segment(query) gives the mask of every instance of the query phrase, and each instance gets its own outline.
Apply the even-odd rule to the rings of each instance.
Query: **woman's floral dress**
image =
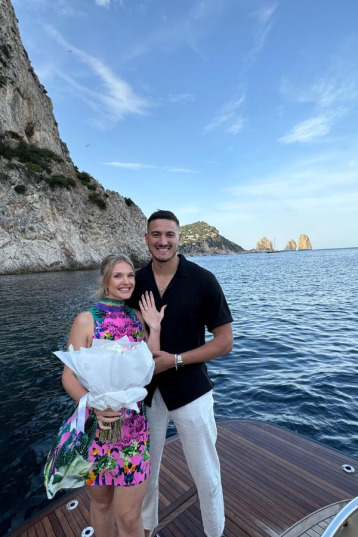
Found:
[[[121,409],[121,418],[117,423],[119,430],[119,434],[107,434],[99,429],[96,416],[87,409],[84,432],[78,432],[71,427],[74,411],[63,423],[48,456],[45,468],[45,485],[48,498],[52,499],[60,488],[75,488],[81,486],[85,483],[92,486],[102,485],[131,486],[141,483],[146,480],[150,472],[149,443],[149,429],[142,402],[137,402],[139,412],[128,409]],[[132,309],[125,305],[123,301],[109,300],[103,300],[89,310],[93,314],[95,328],[93,339],[101,339],[116,340],[126,336],[132,341],[142,341],[144,337],[143,327]],[[110,440],[102,438],[109,435]]]
[[[146,480],[150,472],[149,443],[149,429],[142,402],[138,402],[139,412],[122,408],[121,429],[117,440],[113,444],[113,440],[101,441],[100,436],[101,430],[97,429],[94,439],[89,449],[89,462],[93,463],[86,476],[86,485],[106,485],[129,486],[138,484]],[[89,310],[94,318],[95,328],[93,338],[113,340],[126,336],[132,341],[142,341],[144,337],[144,330],[134,311],[121,301],[111,300],[103,300]]]

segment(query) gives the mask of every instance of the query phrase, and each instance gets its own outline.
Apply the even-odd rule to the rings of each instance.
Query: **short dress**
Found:
[[[138,402],[139,413],[129,409],[121,408],[121,431],[115,444],[112,440],[101,442],[100,437],[101,430],[97,429],[94,439],[89,448],[89,454],[88,461],[94,463],[85,476],[85,484],[94,486],[99,485],[132,486],[138,484],[146,480],[150,472],[149,441],[149,429],[142,402]],[[100,339],[115,340],[127,335],[130,341],[142,341],[144,337],[143,327],[133,310],[120,301],[106,299],[101,301],[94,307],[89,310],[93,315],[95,327],[93,339]]]

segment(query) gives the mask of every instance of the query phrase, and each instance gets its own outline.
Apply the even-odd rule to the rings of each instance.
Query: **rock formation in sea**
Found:
[[[270,252],[274,251],[273,244],[267,237],[264,237],[258,241],[255,248],[257,251]]]
[[[61,140],[51,101],[33,69],[27,54],[22,44],[15,13],[10,0],[0,0],[0,226],[0,274],[32,272],[67,269],[93,268],[98,266],[102,258],[109,253],[121,251],[127,253],[137,265],[145,263],[149,255],[144,239],[146,216],[132,200],[112,191],[105,190],[99,182],[86,172],[79,171],[72,161],[65,143]]]
[[[210,255],[231,254],[245,252],[242,247],[220,235],[218,230],[214,227],[202,221],[182,226],[181,225],[182,243],[180,247],[180,252],[186,255],[196,256],[197,255]]]
[[[290,239],[287,243],[285,249],[286,250],[297,250],[297,244],[295,240],[294,239]]]
[[[298,245],[298,250],[312,250],[312,246],[310,240],[307,235],[301,234],[299,238]]]

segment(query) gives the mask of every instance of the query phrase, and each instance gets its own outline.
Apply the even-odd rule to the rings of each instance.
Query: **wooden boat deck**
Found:
[[[221,462],[226,512],[225,536],[230,537],[278,537],[302,519],[332,504],[358,496],[358,473],[349,474],[343,471],[342,464],[348,464],[358,469],[358,460],[286,430],[266,423],[244,420],[226,420],[218,423],[218,451]],[[157,531],[161,537],[204,537],[196,489],[187,468],[178,436],[167,440],[163,456],[160,481],[160,521]],[[85,488],[76,490],[58,500],[51,503],[48,509],[20,528],[10,537],[80,537],[83,529],[89,525],[89,498]],[[321,533],[315,528],[311,531],[306,519],[306,533],[297,533],[286,534],[287,537],[304,536],[317,537],[322,533],[331,515],[324,516]],[[70,512],[65,505],[74,498],[78,500],[78,507]],[[312,526],[321,524],[316,518],[312,519]]]

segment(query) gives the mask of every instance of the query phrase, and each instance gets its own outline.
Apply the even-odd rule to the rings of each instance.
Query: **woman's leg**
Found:
[[[115,520],[113,508],[113,504],[114,486],[89,486],[89,494],[91,499],[90,506],[90,515],[91,523],[95,531],[96,537],[114,537],[115,527]]]
[[[141,514],[142,503],[147,487],[147,481],[144,482],[137,485],[122,487],[118,486],[114,487],[113,508],[118,531],[120,537],[144,537],[144,532]]]

